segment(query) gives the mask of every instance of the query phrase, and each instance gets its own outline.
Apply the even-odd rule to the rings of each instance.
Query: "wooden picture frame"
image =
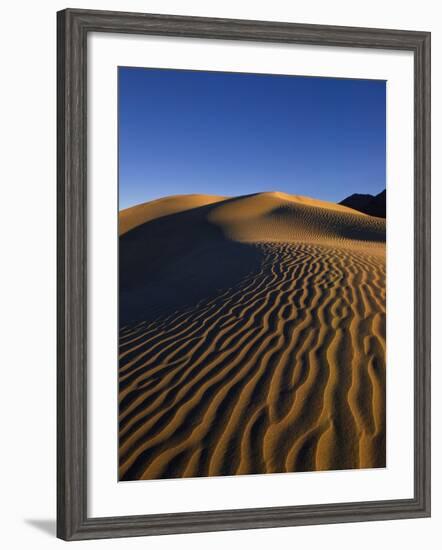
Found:
[[[67,9],[57,14],[58,36],[58,117],[57,156],[58,199],[58,297],[57,478],[58,497],[57,510],[57,536],[66,540],[72,540],[290,526],[362,521],[426,517],[430,515],[430,33],[423,32],[253,21]],[[414,214],[415,218],[414,327],[415,348],[414,365],[414,498],[409,499],[182,513],[93,518],[87,516],[87,230],[87,127],[87,35],[92,32],[119,33],[285,43],[412,51],[414,58]]]

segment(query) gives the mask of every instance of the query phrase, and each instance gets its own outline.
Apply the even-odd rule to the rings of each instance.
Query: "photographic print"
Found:
[[[386,467],[386,81],[279,75],[118,67],[119,208],[119,426],[118,459],[120,481],[375,468]]]

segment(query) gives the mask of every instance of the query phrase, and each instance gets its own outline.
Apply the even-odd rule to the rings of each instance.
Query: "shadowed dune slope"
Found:
[[[379,467],[385,466],[385,221],[355,211],[344,206],[281,193],[262,193],[230,199],[200,196],[173,197],[129,209],[119,214],[124,223],[120,245],[119,476],[124,480]]]
[[[384,218],[386,217],[386,189],[374,196],[370,194],[353,194],[343,200],[339,204],[349,207],[361,212],[374,216]]]

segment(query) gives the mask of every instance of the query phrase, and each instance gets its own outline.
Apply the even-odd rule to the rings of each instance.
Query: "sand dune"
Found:
[[[200,196],[176,197],[146,204],[121,212],[124,225],[120,240],[120,259],[119,476],[124,480],[381,467],[385,466],[385,221],[339,205],[280,193],[262,193],[230,199]]]
[[[144,203],[121,211],[119,215],[119,235],[123,235],[132,229],[140,225],[152,220],[169,215],[225,200],[226,197],[194,194],[192,195],[181,195],[168,197]]]

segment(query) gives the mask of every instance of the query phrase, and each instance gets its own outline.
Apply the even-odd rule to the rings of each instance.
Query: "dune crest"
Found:
[[[158,218],[176,213],[182,212],[190,209],[224,200],[226,197],[218,196],[193,194],[191,195],[179,195],[167,197],[144,203],[120,211],[119,216],[119,235],[122,235],[138,226]]]
[[[197,196],[172,197],[120,212],[124,230],[120,240],[119,464],[120,480],[148,479],[385,467],[385,220],[360,213],[347,207],[278,192],[271,192],[232,198]]]

